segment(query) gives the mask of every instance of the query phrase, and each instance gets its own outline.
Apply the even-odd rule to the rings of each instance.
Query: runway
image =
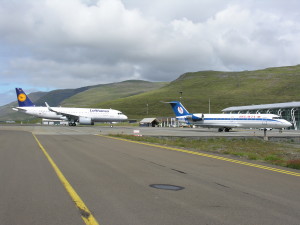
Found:
[[[84,203],[88,208],[98,224],[105,225],[142,225],[224,224],[299,224],[300,216],[300,177],[212,158],[119,140],[96,135],[105,133],[112,128],[88,127],[71,127],[18,126],[16,127],[0,127],[0,183],[1,202],[0,207],[0,224],[85,224],[80,211],[72,198],[58,177],[39,145],[39,142]],[[174,185],[170,187],[181,187],[181,190],[168,190],[153,188],[154,184]],[[131,128],[118,128],[119,130],[132,132]],[[285,169],[289,171],[299,173],[299,171]],[[173,132],[166,129],[165,133]]]
[[[0,125],[0,129],[5,130],[22,130],[32,132],[36,134],[41,134],[45,135],[54,134],[68,135],[93,134],[122,134],[133,135],[134,131],[138,130],[140,135],[151,136],[195,137],[264,137],[264,131],[255,129],[254,130],[248,129],[235,129],[230,132],[218,132],[217,129],[199,128],[183,128],[161,127],[145,127],[123,126],[112,126],[114,127],[106,126],[77,126],[73,127],[65,126],[51,126],[29,125]],[[300,138],[300,130],[284,130],[282,133],[277,130],[272,130],[267,132],[267,136],[272,137],[291,137]]]

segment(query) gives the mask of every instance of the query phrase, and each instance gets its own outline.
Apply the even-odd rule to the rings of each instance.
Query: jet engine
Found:
[[[200,117],[193,115],[192,114],[192,118],[191,118],[193,122],[202,121],[204,118],[204,114],[201,114],[201,117]]]
[[[201,117],[196,116],[193,114],[186,116],[187,120],[190,122],[196,122],[204,120],[204,114],[201,114]]]
[[[79,117],[79,123],[83,125],[94,125],[94,121],[91,121],[93,120],[89,117]]]

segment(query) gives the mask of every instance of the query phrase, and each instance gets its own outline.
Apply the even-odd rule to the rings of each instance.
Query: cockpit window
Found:
[[[280,119],[280,117],[278,116],[273,116],[272,119]]]

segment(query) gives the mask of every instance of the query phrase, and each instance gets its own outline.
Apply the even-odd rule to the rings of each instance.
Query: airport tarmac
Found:
[[[186,133],[190,136],[206,132],[187,128],[178,129],[170,128],[91,127],[24,126],[0,126],[0,191],[1,195],[0,214],[0,224],[46,224],[85,224],[85,219],[92,225],[137,225],[226,224],[299,224],[300,218],[300,171],[245,161],[240,161],[204,154],[197,154],[179,149],[171,149],[141,144],[105,137],[100,135],[114,132],[131,134],[138,129],[142,135],[170,135]],[[64,177],[62,178],[54,171],[52,162]],[[215,131],[204,135],[228,135]],[[229,134],[241,134],[248,131],[237,131]],[[79,209],[82,201],[87,209]],[[294,131],[290,131],[289,136],[298,134]],[[69,191],[69,184],[75,193]],[[90,221],[91,216],[95,219]]]
[[[70,134],[74,135],[85,134],[101,134],[105,135],[112,134],[123,134],[132,135],[136,134],[148,136],[159,136],[182,137],[264,137],[264,131],[256,129],[234,129],[229,132],[218,132],[218,130],[213,128],[187,128],[159,127],[147,127],[125,126],[70,126],[72,127],[66,126],[28,125],[0,125],[0,129],[15,130],[22,130],[36,133],[37,134],[62,134],[66,135]],[[285,130],[281,132],[278,130],[267,131],[267,136],[272,137],[300,137],[300,131],[294,130]]]

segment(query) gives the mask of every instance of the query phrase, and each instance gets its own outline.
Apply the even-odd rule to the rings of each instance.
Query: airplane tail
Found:
[[[181,103],[182,102],[177,101],[174,101],[170,102],[166,102],[170,104],[176,116],[185,116],[190,115],[190,114]]]
[[[22,89],[23,88],[16,88],[16,92],[18,101],[19,107],[31,107],[35,105],[32,102]]]

